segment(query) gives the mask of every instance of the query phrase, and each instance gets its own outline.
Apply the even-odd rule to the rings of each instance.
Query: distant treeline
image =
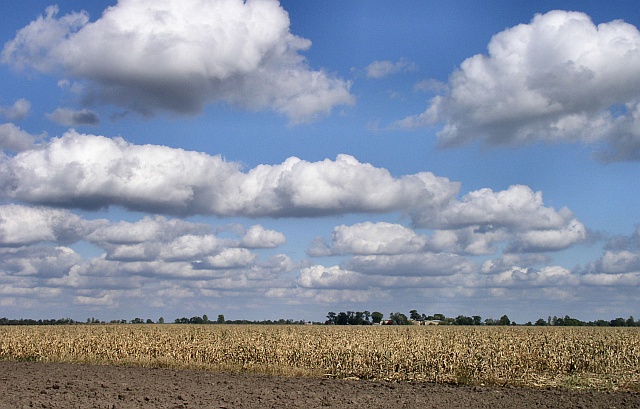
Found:
[[[210,321],[206,314],[201,317],[195,316],[191,318],[184,317],[175,320],[174,323],[179,324],[248,324],[271,325],[303,325],[307,323],[303,320],[284,319],[274,320],[263,320],[259,321],[245,320],[226,320],[224,315],[220,314],[215,321]]]
[[[331,325],[405,325],[426,324],[449,325],[513,325],[536,326],[590,326],[613,327],[635,327],[640,326],[640,321],[636,322],[633,316],[627,319],[617,318],[610,320],[583,321],[566,315],[564,317],[550,316],[545,320],[541,318],[534,322],[519,324],[510,320],[508,316],[504,315],[498,319],[488,318],[483,320],[481,316],[470,316],[459,315],[454,318],[439,314],[429,315],[421,314],[416,310],[411,310],[408,318],[405,314],[398,312],[391,312],[385,320],[384,314],[377,311],[372,312],[366,311],[351,311],[335,313],[330,311],[324,324]]]
[[[386,319],[383,313],[376,311],[372,312],[366,311],[328,312],[326,322],[312,322],[301,320],[286,319],[253,321],[249,320],[226,320],[223,314],[218,315],[216,320],[209,320],[208,315],[177,318],[172,323],[177,324],[248,324],[271,325],[303,325],[307,324],[342,325],[404,325],[427,324],[450,325],[513,325],[536,326],[587,326],[610,327],[640,327],[640,321],[635,321],[633,316],[626,319],[622,318],[617,318],[610,320],[583,321],[566,315],[564,317],[550,316],[546,319],[541,318],[534,322],[529,321],[522,325],[510,320],[508,316],[504,315],[498,319],[488,318],[483,320],[480,316],[475,315],[471,317],[460,315],[454,318],[439,314],[430,315],[420,314],[415,310],[411,310],[408,316],[399,312],[391,312]],[[157,320],[136,318],[129,320],[124,319],[112,320],[107,322],[88,317],[86,321],[77,321],[69,318],[37,320],[33,319],[9,319],[3,316],[0,320],[0,325],[72,325],[95,324],[166,324],[163,316]]]
[[[9,319],[4,317],[0,319],[0,325],[75,325],[98,324],[165,324],[165,320],[162,316],[158,320],[135,318],[130,320],[122,319],[106,321],[101,321],[95,318],[89,318],[85,321],[77,321],[69,318],[37,320],[31,319]],[[215,320],[209,320],[206,314],[201,317],[197,316],[189,318],[184,317],[175,319],[173,323],[178,324],[248,324],[271,325],[302,325],[310,323],[303,320],[286,319],[253,321],[251,320],[226,320],[222,314]],[[323,324],[317,322],[313,324]]]
[[[77,324],[78,322],[72,319],[68,318],[44,320],[24,319],[9,319],[5,317],[0,318],[0,325],[66,325]]]

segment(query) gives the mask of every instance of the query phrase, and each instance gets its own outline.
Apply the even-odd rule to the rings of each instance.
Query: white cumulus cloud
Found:
[[[350,226],[341,225],[334,228],[332,235],[332,240],[331,247],[326,249],[326,254],[359,254],[363,255],[380,254],[400,254],[417,252],[422,250],[427,242],[426,237],[417,234],[409,228],[396,224],[381,222],[378,223],[366,222]],[[311,254],[315,251],[317,255],[318,249],[312,249]]]
[[[56,5],[48,7],[45,14],[17,32],[16,37],[4,45],[2,61],[20,68],[30,68],[42,72],[52,72],[83,81],[83,101],[110,103],[147,115],[162,111],[192,114],[200,112],[206,103],[223,101],[251,110],[269,109],[287,116],[291,122],[304,122],[328,113],[336,105],[353,104],[355,98],[349,93],[350,83],[321,70],[310,69],[301,53],[312,45],[310,41],[294,35],[289,31],[289,18],[278,2],[273,0],[255,1],[228,0],[183,2],[178,0],[120,0],[117,4],[106,9],[97,20],[91,22],[86,12],[75,12],[59,17]]]
[[[199,266],[199,268],[216,269],[234,269],[252,266],[257,258],[257,255],[244,248],[228,248],[215,255],[206,257],[203,262]]]
[[[133,145],[118,137],[113,139],[70,131],[61,137],[53,139],[35,149],[22,152],[13,157],[0,158],[0,191],[4,197],[32,203],[93,209],[117,205],[140,211],[176,214],[204,214],[224,216],[314,217],[355,212],[382,213],[395,211],[420,213],[431,212],[448,203],[459,191],[459,183],[425,172],[395,178],[385,169],[359,162],[349,155],[340,155],[334,160],[307,162],[293,157],[278,165],[261,165],[242,173],[239,164],[226,161],[219,156],[154,145]]]
[[[626,250],[622,250],[618,251],[607,251],[599,258],[588,266],[586,270],[590,273],[599,274],[617,274],[636,273],[640,272],[640,253]]]
[[[166,242],[183,235],[205,235],[211,233],[212,229],[210,225],[189,222],[178,219],[170,219],[160,216],[146,216],[142,219],[135,222],[121,221],[102,226],[96,229],[87,235],[86,239],[92,242],[100,243],[119,244],[136,244],[151,241],[159,241]]]
[[[104,220],[88,221],[66,210],[55,209],[43,207],[30,207],[18,205],[5,205],[0,207],[0,246],[20,246],[34,244],[42,242],[74,243],[96,228],[108,222]]]
[[[527,230],[534,229],[554,229],[564,226],[573,219],[573,213],[568,209],[563,207],[560,211],[544,206],[542,192],[533,192],[528,186],[520,185],[512,185],[506,190],[496,192],[487,188],[481,189],[467,193],[460,201],[451,201],[445,210],[437,213],[425,213],[418,222],[422,225],[449,228],[482,225],[489,228],[502,227]]]
[[[488,54],[470,57],[450,76],[447,93],[433,97],[425,113],[400,120],[397,125],[413,128],[442,122],[444,126],[437,136],[442,146],[455,146],[479,138],[491,145],[543,142],[577,141],[588,143],[606,142],[610,148],[597,154],[600,158],[608,161],[640,160],[640,110],[638,103],[640,96],[640,33],[635,26],[620,20],[595,25],[585,13],[556,10],[535,16],[529,24],[520,24],[495,35],[488,46]]]
[[[285,243],[286,239],[285,235],[280,232],[273,230],[268,230],[260,225],[254,225],[249,228],[240,242],[240,245],[249,248],[275,248]]]
[[[301,286],[307,288],[331,288],[335,289],[354,288],[367,288],[369,280],[364,274],[342,269],[338,266],[326,267],[319,265],[314,265],[301,270],[299,277],[297,279],[297,283]]]
[[[10,274],[16,276],[25,276],[41,278],[61,277],[68,273],[72,267],[82,262],[82,257],[70,248],[62,246],[28,246],[30,247],[10,248],[0,248],[0,273]]]

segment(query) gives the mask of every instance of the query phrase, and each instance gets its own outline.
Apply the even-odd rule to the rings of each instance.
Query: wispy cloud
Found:
[[[401,59],[401,60],[394,62],[388,60],[378,61],[374,61],[365,68],[367,78],[379,79],[403,72],[414,71],[418,69],[418,65],[405,59]]]
[[[10,106],[0,106],[0,114],[9,120],[13,120],[12,121],[24,119],[29,113],[31,109],[31,104],[27,99],[21,98],[14,102],[14,104]]]
[[[0,149],[19,152],[31,149],[34,147],[37,138],[21,129],[13,123],[6,123],[4,124],[0,124]]]
[[[98,125],[100,121],[97,114],[87,109],[77,111],[66,108],[58,108],[50,113],[46,114],[47,118],[61,125],[67,126]]]

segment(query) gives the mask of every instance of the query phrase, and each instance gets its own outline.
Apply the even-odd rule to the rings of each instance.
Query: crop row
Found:
[[[630,328],[440,327],[416,327],[245,326],[121,325],[0,327],[0,359],[200,369],[219,371],[241,371],[292,376],[308,376],[485,385],[514,385],[540,387],[585,387],[599,389],[640,390],[640,328]]]

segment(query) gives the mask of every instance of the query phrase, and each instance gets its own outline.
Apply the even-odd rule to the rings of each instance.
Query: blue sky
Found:
[[[0,317],[131,319],[223,314],[230,319],[323,319],[328,311],[392,311],[476,315],[491,319],[506,314],[519,323],[565,313],[585,320],[637,315],[640,274],[640,201],[635,182],[640,158],[640,13],[630,2],[401,2],[200,1],[136,1],[49,2],[7,3],[0,28],[3,43],[0,65]]]

